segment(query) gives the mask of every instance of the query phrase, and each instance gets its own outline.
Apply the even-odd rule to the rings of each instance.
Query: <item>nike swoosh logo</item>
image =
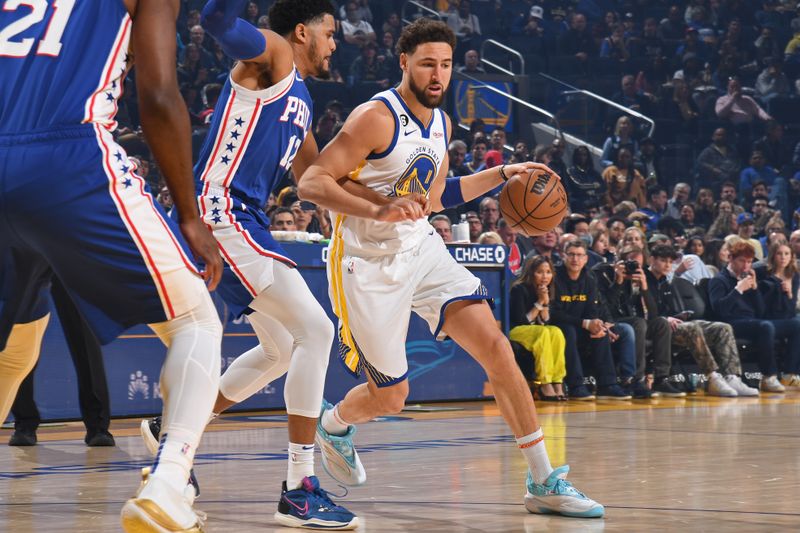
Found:
[[[404,136],[407,136],[417,131],[416,129],[412,129],[414,130],[406,131],[404,129]]]
[[[300,514],[304,516],[307,514],[308,510],[308,502],[307,500],[302,508],[300,507],[289,499],[288,498],[284,498],[284,500],[296,509],[299,513]]]
[[[314,448],[313,444],[312,446],[302,446],[302,449],[305,450],[310,450]]]

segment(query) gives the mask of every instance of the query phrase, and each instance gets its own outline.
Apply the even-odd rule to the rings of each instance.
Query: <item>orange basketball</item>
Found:
[[[561,222],[567,211],[568,203],[566,192],[558,175],[551,171],[536,169],[529,173],[518,174],[510,178],[501,191],[499,199],[502,216],[511,227],[529,236],[536,236],[544,234],[556,227]]]

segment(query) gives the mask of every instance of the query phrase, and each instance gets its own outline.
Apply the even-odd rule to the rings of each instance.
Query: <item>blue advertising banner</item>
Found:
[[[426,322],[412,314],[406,345],[409,363],[410,401],[424,401],[458,399],[472,399],[484,397],[485,375],[480,366],[452,341],[435,342]],[[166,349],[148,327],[138,326],[127,331],[115,341],[104,347],[104,357],[111,399],[112,417],[135,416],[161,412],[160,371]],[[80,418],[75,373],[61,329],[57,313],[52,312],[35,377],[35,395],[43,420]],[[506,249],[501,246],[450,246],[451,254],[479,277],[495,300],[495,316],[503,327],[507,327],[507,283],[505,263]],[[300,272],[332,320],[336,320],[329,301],[326,271],[327,247],[319,244],[285,244],[286,251],[298,264]],[[245,317],[234,321],[220,298],[213,296],[225,326],[222,350],[222,366],[223,370],[240,354],[256,346],[257,340]],[[325,393],[327,400],[338,401],[351,388],[359,382],[343,369],[334,346],[331,351]],[[284,378],[280,378],[235,408],[240,410],[275,409],[284,408],[283,391]]]

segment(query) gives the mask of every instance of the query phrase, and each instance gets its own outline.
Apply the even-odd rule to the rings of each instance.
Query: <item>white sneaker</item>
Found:
[[[761,391],[765,392],[776,393],[785,393],[785,388],[778,380],[777,376],[763,377],[760,383],[760,387]]]
[[[729,386],[737,392],[738,396],[747,397],[752,397],[759,396],[759,392],[757,389],[750,387],[744,383],[738,375],[732,374],[726,376],[725,379]]]
[[[706,393],[707,395],[724,397],[734,397],[738,396],[737,391],[730,386],[723,377],[722,375],[717,372],[712,372],[708,380]]]
[[[787,389],[800,389],[800,376],[796,374],[784,374],[780,381]]]
[[[128,500],[122,508],[121,517],[122,529],[128,533],[140,533],[144,532],[161,533],[203,533],[204,529],[205,516],[201,513],[196,513],[181,493],[177,492],[164,481],[156,477],[150,477],[150,468],[143,468],[142,473],[142,483],[136,497]]]

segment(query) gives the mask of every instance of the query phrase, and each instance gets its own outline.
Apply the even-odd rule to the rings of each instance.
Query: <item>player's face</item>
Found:
[[[452,73],[452,59],[453,51],[449,44],[437,42],[420,44],[413,53],[401,55],[401,67],[408,78],[409,86],[419,102],[426,107],[431,108],[438,107],[442,102],[446,91],[449,85]]]
[[[308,55],[308,62],[312,69],[310,74],[319,78],[326,79],[330,77],[330,62],[332,53],[336,50],[336,45],[333,37],[335,32],[335,22],[333,17],[329,14],[325,14],[321,21],[310,24],[306,27],[308,34],[307,46],[306,51]]]

